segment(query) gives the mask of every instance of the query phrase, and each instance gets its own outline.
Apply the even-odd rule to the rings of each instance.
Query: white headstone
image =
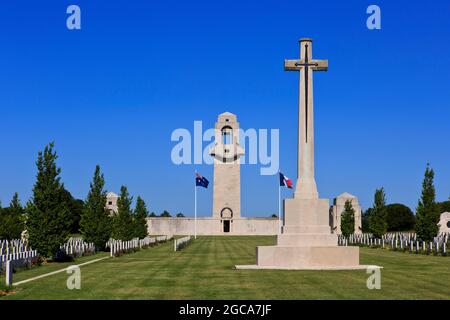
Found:
[[[13,283],[13,268],[12,263],[11,261],[7,261],[6,264],[6,280],[5,284],[8,286],[11,286]]]

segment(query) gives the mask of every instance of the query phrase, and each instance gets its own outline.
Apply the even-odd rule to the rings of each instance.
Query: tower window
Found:
[[[233,130],[231,127],[227,126],[225,127],[223,127],[221,131],[222,133],[222,144],[232,144],[233,142]]]

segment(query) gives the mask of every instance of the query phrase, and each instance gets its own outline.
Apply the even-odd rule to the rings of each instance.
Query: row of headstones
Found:
[[[20,239],[14,239],[12,240],[0,240],[0,271],[1,273],[5,272],[5,282],[7,286],[12,285],[12,280],[13,270],[19,268],[29,267],[38,260],[38,254],[37,250],[32,250],[28,247],[28,243]]]
[[[391,242],[392,240],[397,241],[397,240],[402,241],[407,241],[408,243],[412,241],[418,241],[416,233],[408,232],[393,232],[385,234],[381,238],[386,242]],[[353,234],[349,236],[349,241],[352,243],[360,243],[364,242],[367,243],[372,238],[373,240],[374,236],[370,233],[366,233],[362,234]],[[450,233],[441,233],[436,237],[434,238],[433,242],[438,243],[442,245],[442,243],[447,243],[450,235]]]
[[[385,242],[390,242],[399,240],[400,241],[407,241],[408,243],[413,241],[417,241],[419,240],[416,233],[394,232],[396,233],[388,233],[384,235],[383,234],[382,240],[383,238]],[[442,244],[443,243],[448,243],[449,233],[440,233],[438,236],[434,237],[433,242],[436,243]]]
[[[89,243],[85,242],[80,238],[70,238],[66,243],[60,246],[60,249],[64,250],[67,255],[78,257],[88,254],[92,254],[95,253],[96,249],[95,245],[93,243]]]
[[[174,240],[174,251],[176,251],[180,250],[186,246],[192,239],[192,236],[187,236],[177,239]]]
[[[16,240],[0,240],[0,255],[4,255],[15,254],[23,252],[29,251],[28,244],[19,239],[14,239]]]
[[[347,238],[341,235],[338,238],[338,245],[345,246],[355,244],[364,246],[388,248],[394,250],[407,250],[413,253],[442,253],[443,255],[447,255],[449,243],[447,241],[447,237],[435,238],[434,241],[428,242],[416,240],[414,238],[406,239],[406,237],[383,237],[380,239],[372,237],[366,237],[358,235],[355,237],[351,236]]]
[[[12,262],[12,266],[17,268],[24,267],[38,258],[38,255],[37,250],[28,250],[30,251],[25,251],[17,253],[1,255],[0,258],[0,269],[1,271],[5,270],[7,262]]]
[[[12,255],[14,254],[8,255],[10,256],[4,255],[0,256],[0,272],[5,271],[5,284],[10,287],[13,283],[13,273],[14,269],[20,268],[29,267],[34,263],[36,263],[38,259],[38,255],[37,250],[31,250],[29,251],[22,252]]]
[[[408,232],[391,232],[393,233],[388,233],[382,236],[382,237],[385,241],[389,241],[393,239],[406,240],[410,241],[415,239],[416,241],[417,237],[416,233]],[[348,237],[349,241],[356,242],[367,241],[374,237],[373,234],[369,233],[363,233],[361,234],[352,234]]]
[[[107,242],[106,247],[110,249],[110,256],[115,257],[121,254],[126,252],[138,250],[156,243],[163,242],[170,240],[173,236],[169,236],[163,235],[165,236],[150,237],[146,237],[142,239],[136,238],[128,241],[116,240],[112,239]]]

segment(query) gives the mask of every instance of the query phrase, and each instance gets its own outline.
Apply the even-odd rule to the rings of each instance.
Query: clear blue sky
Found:
[[[315,75],[316,180],[321,197],[332,198],[345,191],[356,194],[365,208],[371,205],[375,188],[385,186],[388,202],[401,202],[415,209],[420,192],[422,179],[427,161],[436,170],[437,200],[446,200],[450,193],[450,2],[444,1],[253,1],[134,1],[40,0],[36,1],[5,1],[0,4],[0,198],[5,206],[17,190],[23,202],[29,198],[36,174],[35,161],[37,153],[50,141],[55,141],[64,183],[76,198],[85,198],[95,165],[100,164],[105,174],[108,190],[118,191],[121,184],[126,184],[133,195],[140,195],[148,202],[150,210],[193,213],[193,174],[194,168],[212,181],[212,166],[174,166],[170,159],[172,129],[181,128],[192,129],[194,120],[203,120],[205,125],[213,126],[219,113],[226,111],[236,113],[243,128],[280,128],[281,168],[292,179],[296,174],[296,154],[297,74],[283,72],[283,59],[298,57],[298,38],[313,37],[315,58],[329,59],[329,72]],[[267,216],[277,211],[277,177],[259,175],[259,166],[244,166],[241,171],[243,216]],[[82,30],[70,32],[66,27],[66,7],[71,4],[80,5],[82,13]],[[366,7],[371,4],[380,5],[382,15],[382,30],[366,29]],[[199,191],[200,215],[211,215],[212,189]]]

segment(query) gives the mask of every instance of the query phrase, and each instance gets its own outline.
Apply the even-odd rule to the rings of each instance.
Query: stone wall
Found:
[[[197,218],[197,235],[273,235],[277,234],[278,220],[275,218],[246,218],[232,219],[230,222],[230,232],[224,232],[223,220],[207,217]],[[147,218],[147,222],[149,235],[194,235],[194,218],[173,218],[153,217],[151,218]]]

